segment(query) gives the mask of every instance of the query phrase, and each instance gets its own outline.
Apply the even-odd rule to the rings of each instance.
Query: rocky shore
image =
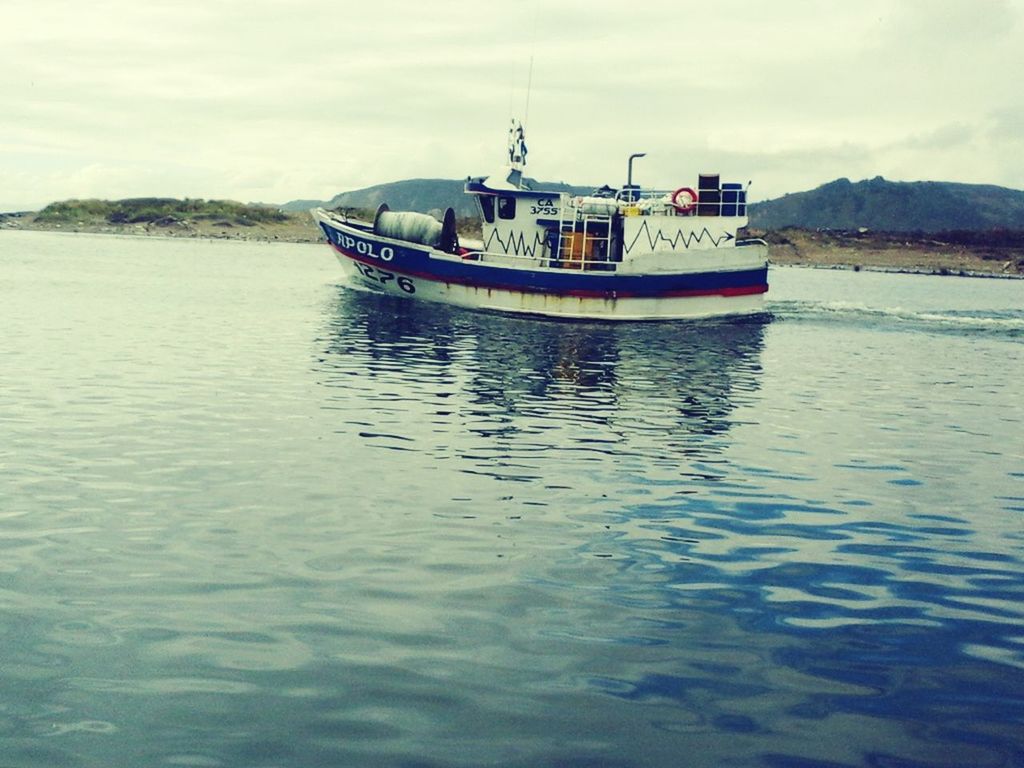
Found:
[[[761,237],[768,241],[770,261],[775,264],[825,268],[986,277],[1024,277],[1024,246],[1000,244],[995,237],[987,241],[969,245],[945,241],[929,235],[909,236],[905,234],[784,229],[770,232],[749,232],[750,236]]]
[[[312,243],[322,241],[322,235],[309,214],[287,214],[282,221],[240,223],[222,219],[175,219],[170,217],[149,222],[131,223],[118,223],[87,221],[75,221],[53,222],[40,221],[34,213],[20,214],[0,214],[0,229],[17,229],[35,231],[169,237],[188,237],[253,241]]]

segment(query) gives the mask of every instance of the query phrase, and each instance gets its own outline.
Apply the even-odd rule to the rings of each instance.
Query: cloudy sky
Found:
[[[182,196],[272,202],[329,198],[338,192],[405,178],[454,178],[487,173],[501,165],[510,116],[525,118],[530,149],[528,173],[536,178],[585,184],[622,183],[629,153],[647,152],[635,165],[636,181],[660,188],[694,184],[697,172],[719,172],[731,181],[753,180],[752,199],[767,199],[842,177],[956,181],[1024,187],[1024,0],[713,0],[621,0],[488,2],[484,0],[290,0],[4,0],[0,13],[0,211],[31,209],[72,197]]]

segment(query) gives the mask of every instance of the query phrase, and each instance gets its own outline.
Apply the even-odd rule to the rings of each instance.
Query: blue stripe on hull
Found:
[[[389,240],[385,242],[355,230],[342,230],[320,221],[330,245],[347,258],[413,278],[505,291],[602,298],[650,298],[711,295],[748,295],[767,292],[767,266],[726,272],[710,272],[658,275],[621,275],[613,272],[597,273],[566,269],[534,269],[510,268],[465,261],[431,257],[429,248],[408,246]]]

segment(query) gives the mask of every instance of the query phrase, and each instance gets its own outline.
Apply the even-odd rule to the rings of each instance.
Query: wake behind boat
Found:
[[[487,310],[575,318],[622,320],[676,319],[761,312],[767,286],[767,247],[763,240],[737,239],[737,231],[746,224],[746,190],[741,184],[721,183],[717,175],[700,175],[696,189],[685,186],[671,191],[643,189],[632,182],[631,156],[627,183],[619,189],[605,187],[585,196],[531,189],[522,178],[526,147],[521,126],[513,125],[509,143],[509,164],[497,175],[466,180],[465,193],[474,196],[481,218],[482,242],[459,242],[454,211],[449,207],[441,221],[420,212],[392,212],[383,204],[369,223],[317,207],[312,213],[353,283],[372,291]]]

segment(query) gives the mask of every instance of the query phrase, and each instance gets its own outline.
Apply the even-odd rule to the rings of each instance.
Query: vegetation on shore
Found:
[[[287,221],[288,216],[277,208],[264,206],[249,205],[227,200],[217,200],[158,198],[134,198],[111,201],[93,199],[81,200],[75,199],[53,203],[47,206],[37,214],[36,221],[45,224],[109,223],[115,224],[162,223],[167,224],[191,220],[221,221],[240,226],[253,226],[258,223],[279,222]]]
[[[37,213],[14,222],[19,228],[119,234],[153,234],[175,237],[203,237],[260,240],[279,240],[299,242],[313,242],[319,239],[319,231],[308,214],[289,213],[272,206],[256,205],[227,200],[156,198],[134,198],[121,200],[75,199],[52,203]]]

